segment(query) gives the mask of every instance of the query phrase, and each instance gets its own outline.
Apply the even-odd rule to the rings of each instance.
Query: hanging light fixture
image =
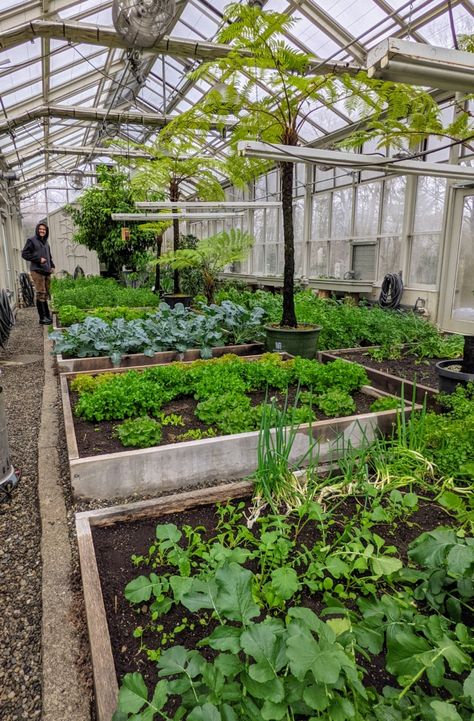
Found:
[[[142,48],[151,47],[164,36],[175,14],[176,8],[175,0],[113,0],[112,11],[113,24],[118,34],[130,48]]]
[[[473,53],[392,38],[387,38],[370,50],[367,56],[367,76],[391,81],[464,92],[472,92],[474,85],[474,57]]]

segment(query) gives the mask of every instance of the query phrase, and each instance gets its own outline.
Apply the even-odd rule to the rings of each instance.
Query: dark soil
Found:
[[[126,584],[137,576],[155,571],[159,576],[161,568],[135,567],[131,560],[132,555],[146,555],[155,537],[155,527],[158,522],[173,523],[180,527],[187,524],[194,526],[204,526],[206,539],[215,536],[217,517],[214,504],[197,508],[151,520],[123,523],[102,527],[93,527],[93,537],[116,669],[117,679],[121,679],[125,673],[137,671],[142,673],[149,688],[153,687],[157,680],[155,664],[147,659],[146,654],[140,651],[140,640],[133,637],[133,630],[142,624],[146,625],[150,619],[147,604],[134,610],[125,599],[123,593]],[[438,505],[425,501],[420,501],[419,509],[411,515],[391,524],[380,524],[372,528],[390,544],[396,545],[399,557],[406,563],[408,546],[422,531],[431,530],[440,525],[451,525],[451,519]],[[366,669],[365,684],[374,687],[380,692],[385,685],[397,685],[395,680],[385,671],[384,658],[383,654],[369,658],[357,658],[360,665]],[[184,630],[176,634],[173,643],[191,649],[211,632],[214,626],[213,620],[200,626],[199,617],[209,619],[204,614],[192,616],[196,622],[193,631],[186,622]],[[356,510],[357,502],[354,498],[348,498],[339,505],[330,534],[340,533]],[[192,614],[183,607],[175,607],[157,622],[163,625],[163,633],[168,633]],[[310,548],[321,536],[318,524],[308,523],[299,541]],[[321,591],[301,598],[301,605],[309,607],[318,615],[324,605]],[[160,632],[151,633],[147,632],[142,639],[149,648],[160,648]],[[212,651],[206,649],[203,654],[212,657]],[[347,606],[353,606],[354,602],[348,601]],[[381,583],[381,594],[385,590]]]
[[[410,356],[397,360],[391,360],[375,361],[366,351],[362,351],[341,355],[345,359],[353,361],[374,369],[432,388],[437,391],[438,389],[438,376],[436,372],[435,365],[442,359],[436,358],[420,360],[414,356]]]
[[[121,421],[112,421],[90,422],[78,417],[74,416],[74,424],[79,453],[80,457],[92,456],[110,453],[120,452],[127,450],[114,434],[114,430]],[[190,397],[182,397],[172,401],[162,408],[166,414],[176,414],[182,416],[184,425],[180,426],[162,426],[163,435],[159,446],[181,442],[178,436],[191,429],[207,430],[210,426],[200,421],[194,414],[198,401]],[[369,412],[371,403],[376,399],[361,392],[353,394],[356,405],[356,413],[361,414]],[[249,394],[254,406],[265,401],[265,391]],[[316,420],[326,420],[329,418],[315,408]],[[72,408],[76,405],[78,398],[78,393],[70,393]],[[288,395],[289,405],[293,402],[296,392],[294,388]],[[275,392],[275,396],[283,400],[283,395]]]

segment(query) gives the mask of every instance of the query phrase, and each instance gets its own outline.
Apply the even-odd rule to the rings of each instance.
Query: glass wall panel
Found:
[[[352,188],[342,190],[338,190],[333,193],[332,209],[331,238],[340,238],[349,236],[351,232],[352,222],[353,191]]]
[[[344,275],[350,268],[350,243],[346,240],[334,240],[329,243],[330,258],[329,261],[329,275],[343,280]]]
[[[312,241],[310,244],[309,273],[309,277],[313,278],[320,276],[326,276],[328,273],[328,241]]]
[[[440,231],[443,217],[446,183],[445,179],[422,176],[418,177],[418,185],[415,214],[414,232],[425,232]]]
[[[278,209],[267,209],[265,212],[266,216],[265,221],[265,241],[268,245],[268,243],[277,242],[278,238]]]
[[[375,236],[378,231],[378,223],[380,204],[380,200],[382,183],[371,183],[358,186],[356,198],[355,221],[355,236]]]
[[[295,202],[293,206],[294,239],[295,253],[295,275],[302,275],[303,271],[303,242],[304,226],[303,228],[304,220],[304,200],[300,199]]]
[[[276,275],[278,272],[278,246],[274,243],[270,243],[265,246],[265,274],[270,275]]]
[[[399,176],[385,181],[382,211],[382,225],[381,232],[385,234],[388,233],[401,233],[404,211],[406,184],[406,177]]]
[[[401,244],[400,237],[396,235],[393,236],[383,237],[379,239],[379,252],[377,280],[382,281],[385,275],[389,273],[395,273],[400,270],[401,254]]]
[[[310,233],[312,239],[327,238],[329,237],[330,204],[331,197],[329,193],[327,194],[317,194],[312,196],[312,206],[311,229]]]
[[[259,245],[263,244],[265,241],[265,232],[264,213],[264,209],[256,209],[254,212],[254,231],[255,243]]]
[[[453,316],[454,318],[458,317],[464,319],[468,318],[474,320],[474,195],[465,196],[462,216],[461,235],[461,239],[454,299]]]
[[[411,256],[410,261],[409,280],[410,284],[417,284],[417,283],[434,285],[436,281],[439,250],[440,236],[438,231],[433,233],[426,233],[414,234],[412,238]]]
[[[265,250],[263,246],[254,246],[253,251],[253,272],[256,274],[264,274],[264,250]]]

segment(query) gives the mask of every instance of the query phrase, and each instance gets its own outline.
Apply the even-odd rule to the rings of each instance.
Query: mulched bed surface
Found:
[[[419,384],[438,390],[438,375],[435,368],[436,364],[442,359],[438,358],[418,360],[415,356],[410,356],[397,360],[391,360],[377,361],[371,358],[366,351],[361,351],[348,354],[341,354],[341,358],[353,361],[374,369],[382,371],[407,380],[414,381]],[[337,351],[333,351],[334,355],[337,355]]]
[[[213,538],[217,517],[214,504],[156,518],[92,528],[92,532],[115,663],[116,674],[119,681],[125,673],[137,671],[142,673],[149,688],[153,688],[157,681],[156,667],[140,650],[140,640],[133,637],[133,630],[141,624],[142,614],[144,623],[149,618],[146,605],[134,611],[122,594],[126,584],[134,578],[153,570],[159,575],[161,570],[133,566],[130,556],[146,554],[155,537],[155,527],[157,523],[175,523],[178,527],[188,524],[193,526],[200,525],[206,528],[206,538]],[[422,531],[431,530],[440,525],[450,525],[451,519],[438,505],[420,500],[419,509],[408,518],[403,518],[391,525],[381,524],[372,528],[389,543],[396,545],[401,559],[406,563],[408,546]],[[385,671],[383,655],[372,657],[370,661],[360,658],[359,663],[367,669],[365,682],[381,691],[384,685],[396,685],[395,680]],[[212,624],[202,627],[197,624],[194,630],[187,628],[176,636],[175,643],[191,649],[212,631]],[[169,632],[187,616],[191,613],[183,607],[176,607],[157,622],[164,626],[164,632]],[[339,507],[335,519],[334,533],[346,524],[344,519],[353,515],[357,501],[348,497]],[[301,542],[309,545],[319,537],[319,528],[314,524],[308,524]],[[323,605],[318,594],[304,598],[302,603],[318,614]],[[158,634],[154,634],[153,638],[144,636],[145,643],[152,648],[159,647]]]
[[[122,421],[102,421],[97,423],[86,421],[74,415],[74,424],[79,453],[80,457],[94,456],[109,453],[122,452],[128,450],[137,450],[134,448],[125,448],[113,434],[116,427]],[[168,414],[174,413],[183,417],[184,426],[162,426],[163,433],[160,445],[179,443],[178,436],[190,429],[208,430],[209,425],[201,422],[194,414],[198,401],[190,397],[183,397],[174,400],[162,408]],[[359,392],[352,395],[356,404],[356,413],[361,414],[369,412],[370,406],[374,401],[374,397]],[[253,406],[265,401],[265,391],[250,394]],[[74,408],[78,399],[78,393],[70,393],[72,407]],[[318,420],[328,420],[327,416],[314,409]],[[289,395],[289,405],[294,400],[295,388]],[[274,395],[282,398],[283,396],[275,391]]]

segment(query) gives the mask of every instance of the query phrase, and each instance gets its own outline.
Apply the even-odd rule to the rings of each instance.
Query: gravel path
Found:
[[[0,349],[1,384],[3,388],[9,440],[12,462],[15,468],[21,468],[22,477],[10,500],[0,504],[0,718],[4,721],[24,721],[28,719],[39,719],[41,715],[41,591],[40,524],[37,491],[37,447],[43,385],[43,342],[42,327],[38,325],[36,309],[26,309],[19,312],[16,323],[5,350]]]

